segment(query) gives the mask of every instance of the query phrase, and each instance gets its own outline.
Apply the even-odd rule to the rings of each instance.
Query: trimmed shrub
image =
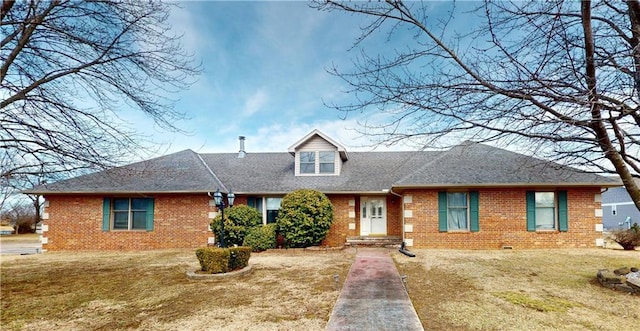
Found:
[[[210,247],[200,248],[196,250],[196,255],[199,261],[201,267],[201,271],[205,273],[211,273],[211,274],[228,272],[229,268],[230,252],[226,249]]]
[[[249,230],[249,231],[245,237],[243,244],[243,246],[248,246],[252,248],[252,251],[257,252],[263,251],[268,249],[275,248],[276,244],[276,224],[267,224],[267,225],[255,227]]]
[[[220,273],[224,273],[244,268],[248,265],[251,253],[251,247],[245,247],[222,248],[212,247],[207,247],[205,248],[200,248],[196,250],[196,255],[199,261],[202,273],[208,273],[213,274]]]
[[[315,190],[304,189],[292,192],[288,194],[283,198],[276,222],[279,232],[284,238],[288,247],[307,247],[317,245],[325,239],[333,220],[333,207],[329,199],[322,193]]]
[[[224,222],[225,233],[224,238],[225,242],[225,246],[230,247],[236,245],[241,246],[248,231],[252,228],[262,224],[262,216],[260,212],[254,208],[244,205],[237,205],[227,209],[225,209],[225,224]],[[211,222],[210,226],[216,236],[216,240],[221,239],[222,227],[221,215],[219,215]]]
[[[228,271],[232,271],[236,270],[241,269],[247,266],[250,258],[251,252],[251,247],[246,247],[240,246],[242,247],[236,247],[228,248],[229,253],[230,257],[228,265]]]
[[[631,229],[614,231],[612,235],[613,242],[614,241],[622,246],[624,250],[633,250],[640,245],[640,227],[638,223],[634,223]]]

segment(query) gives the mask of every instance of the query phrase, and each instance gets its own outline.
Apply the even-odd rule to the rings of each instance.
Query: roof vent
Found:
[[[246,137],[244,136],[239,136],[239,142],[240,150],[239,148],[238,158],[244,158],[246,154],[245,149],[245,143]]]

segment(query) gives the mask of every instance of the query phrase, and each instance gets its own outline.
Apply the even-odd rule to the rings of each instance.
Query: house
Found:
[[[633,202],[625,187],[617,187],[609,188],[602,193],[603,223],[605,229],[609,230],[622,229],[627,229],[635,223],[640,224],[640,212]],[[636,181],[640,186],[640,179],[636,179]]]
[[[388,239],[418,247],[483,249],[522,248],[592,247],[602,245],[601,190],[620,185],[618,181],[505,150],[468,141],[445,151],[379,152],[348,152],[344,146],[318,130],[314,130],[281,153],[253,153],[245,151],[242,136],[240,153],[202,154],[187,150],[153,159],[37,187],[25,192],[41,194],[46,197],[42,241],[44,250],[133,250],[205,246],[213,240],[208,224],[218,213],[210,194],[217,190],[236,193],[235,204],[245,204],[261,210],[265,224],[274,222],[283,196],[297,189],[308,188],[318,190],[326,194],[334,206],[334,221],[323,245],[339,246],[365,238]]]

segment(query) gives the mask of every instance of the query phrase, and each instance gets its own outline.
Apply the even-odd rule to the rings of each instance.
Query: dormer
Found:
[[[311,132],[290,147],[289,146],[288,152],[295,156],[295,176],[335,176],[340,174],[343,162],[347,160],[347,154],[346,149],[342,145],[316,129]]]

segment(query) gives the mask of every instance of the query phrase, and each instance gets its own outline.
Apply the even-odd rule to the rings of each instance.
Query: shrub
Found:
[[[630,229],[624,230],[617,230],[612,233],[612,239],[623,247],[624,250],[634,250],[636,246],[640,246],[640,227],[638,223],[634,223]]]
[[[260,212],[253,208],[245,205],[238,205],[225,210],[225,222],[224,224],[225,232],[224,236],[225,246],[229,247],[234,245],[241,246],[249,229],[262,224],[262,216]],[[222,228],[221,215],[219,215],[211,222],[210,226],[214,233],[217,239],[221,238]]]
[[[242,247],[236,247],[228,248],[229,253],[230,257],[228,265],[228,271],[232,271],[236,270],[241,269],[247,266],[250,258],[251,252],[251,247],[246,247],[240,246]]]
[[[208,248],[201,248],[196,250],[196,255],[199,261],[201,267],[201,271],[207,273],[215,274],[216,273],[224,273],[228,271],[229,262],[230,254],[229,250],[220,248],[206,247]]]
[[[251,251],[251,247],[239,247],[227,248],[207,247],[196,249],[196,255],[200,264],[202,272],[214,274],[219,273],[224,273],[236,270],[241,269],[247,266],[250,258]]]
[[[330,201],[323,193],[313,190],[304,189],[292,192],[288,194],[283,198],[276,222],[279,232],[284,238],[288,247],[305,247],[317,245],[326,237],[333,220],[333,207]]]
[[[243,246],[247,246],[251,247],[254,252],[263,251],[267,249],[275,248],[276,244],[276,224],[267,224],[267,225],[255,227],[249,230],[249,231],[245,237],[243,244]]]

